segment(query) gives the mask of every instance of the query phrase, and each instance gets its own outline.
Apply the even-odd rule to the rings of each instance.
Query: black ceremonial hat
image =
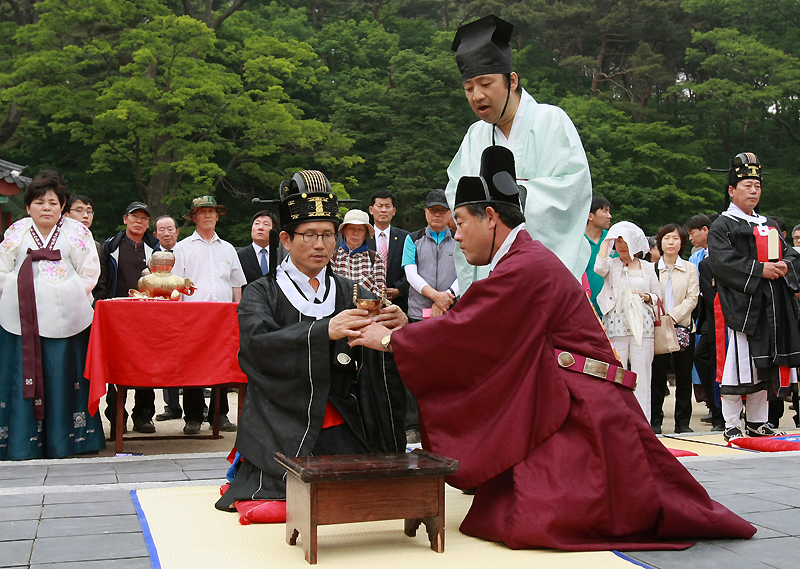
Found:
[[[281,225],[284,230],[306,222],[323,221],[332,221],[337,229],[340,222],[338,199],[332,191],[331,185],[325,175],[318,171],[312,170],[306,170],[295,174],[290,180],[283,181],[280,186],[281,200],[279,208]]]
[[[460,179],[457,187],[454,208],[474,203],[481,203],[489,205],[493,202],[509,203],[521,209],[520,198],[520,189],[516,182],[514,159],[512,151],[502,146],[488,146],[482,154],[481,161],[480,176],[476,177],[465,176]]]
[[[512,69],[512,54],[509,44],[513,30],[513,25],[492,14],[481,19],[459,28],[454,39],[451,49],[456,52],[456,60],[463,82],[479,75],[511,73]]]
[[[735,187],[738,181],[745,179],[755,179],[762,180],[762,167],[756,155],[749,152],[744,152],[736,155],[732,161],[729,173],[729,185]]]

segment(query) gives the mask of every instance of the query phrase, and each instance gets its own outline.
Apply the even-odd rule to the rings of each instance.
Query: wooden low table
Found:
[[[286,537],[288,545],[296,545],[297,535],[301,534],[306,561],[311,564],[317,563],[317,526],[334,524],[399,519],[405,519],[405,534],[414,537],[417,529],[424,522],[433,551],[444,552],[444,518],[445,514],[444,477],[455,472],[459,466],[458,461],[416,449],[413,453],[393,454],[287,457],[277,452],[275,459],[288,471],[286,502]]]

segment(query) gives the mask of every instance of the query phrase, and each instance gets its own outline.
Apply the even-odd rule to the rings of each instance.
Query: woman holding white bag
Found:
[[[656,305],[660,292],[660,286],[652,263],[639,259],[635,255],[649,251],[648,241],[641,229],[631,222],[619,222],[611,227],[599,251],[594,269],[597,274],[604,277],[605,282],[597,300],[603,314],[603,323],[624,367],[630,362],[631,371],[637,373],[638,379],[635,394],[645,416],[649,422],[651,411],[650,391],[652,363],[654,352],[654,321],[652,307]],[[610,248],[617,252],[618,258],[609,258]]]

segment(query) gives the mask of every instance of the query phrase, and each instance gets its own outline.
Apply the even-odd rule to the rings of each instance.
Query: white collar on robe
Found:
[[[766,224],[767,218],[754,212],[754,215],[749,215],[747,214],[737,206],[731,202],[728,209],[721,214],[731,218],[737,218],[758,225],[762,225]]]
[[[277,267],[276,272],[277,283],[289,301],[301,314],[318,319],[331,315],[335,309],[336,285],[332,278],[330,292],[325,299],[325,293],[327,289],[326,274],[326,266],[316,276],[319,282],[319,289],[315,292],[308,281],[309,277],[302,273],[293,263],[288,255],[281,264]],[[313,299],[318,299],[321,303],[315,303]]]
[[[495,139],[498,144],[513,150],[515,140],[529,102],[533,102],[535,104],[534,98],[524,90],[522,90],[519,104],[512,123],[512,127],[509,134],[509,138],[507,139],[500,129],[499,127],[493,127],[495,131]]]
[[[496,266],[503,257],[507,254],[520,231],[525,229],[525,225],[524,222],[513,228],[500,247],[494,256],[489,266],[489,272],[493,271]]]

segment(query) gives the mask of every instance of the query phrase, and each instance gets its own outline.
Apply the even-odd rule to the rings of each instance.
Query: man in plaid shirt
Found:
[[[339,232],[343,237],[342,243],[336,250],[331,260],[331,267],[335,274],[355,281],[378,297],[380,297],[386,286],[386,260],[374,251],[368,249],[366,238],[374,236],[374,230],[371,224],[367,213],[356,209],[347,212],[343,221],[339,228]]]

